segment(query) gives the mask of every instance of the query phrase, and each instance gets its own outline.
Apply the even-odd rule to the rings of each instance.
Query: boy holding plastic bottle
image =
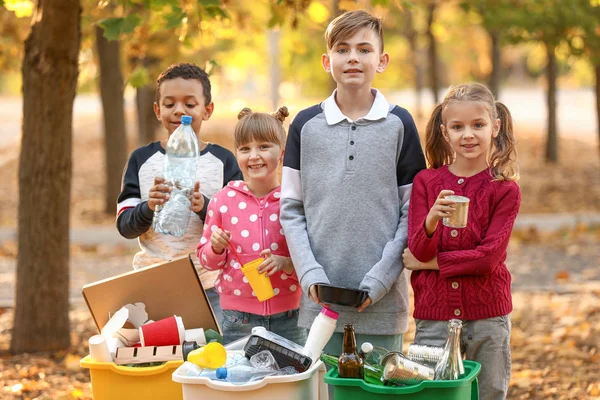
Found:
[[[133,264],[135,270],[152,264],[164,262],[191,253],[203,286],[208,296],[218,321],[222,321],[218,295],[214,288],[214,282],[217,274],[202,269],[194,253],[198,238],[202,236],[205,216],[210,198],[230,181],[242,179],[242,175],[234,156],[230,151],[218,145],[200,141],[200,130],[203,122],[209,119],[214,109],[214,104],[211,98],[211,85],[207,73],[194,64],[180,63],[171,66],[161,73],[157,80],[156,102],[154,104],[155,115],[167,131],[168,136],[163,139],[138,148],[131,155],[124,171],[122,190],[118,198],[117,217],[116,225],[120,234],[129,239],[138,238],[140,250],[134,257]],[[183,236],[179,237],[157,233],[151,226],[156,207],[164,204],[169,198],[170,188],[162,177],[166,145],[169,137],[179,126],[183,115],[192,116],[192,127],[199,139],[200,155],[196,175],[198,180],[195,185],[192,201],[190,222]]]
[[[337,83],[337,88],[328,99],[299,113],[290,126],[284,160],[281,207],[281,221],[288,243],[292,259],[303,290],[309,296],[302,296],[299,325],[307,329],[322,308],[315,285],[322,284],[365,290],[369,295],[359,308],[332,306],[339,314],[336,331],[324,351],[334,355],[341,353],[344,324],[354,323],[357,343],[367,342],[392,350],[401,350],[402,337],[408,326],[408,286],[401,255],[407,243],[407,213],[412,181],[417,172],[426,167],[416,127],[410,113],[403,108],[390,104],[378,90],[371,87],[375,74],[385,71],[390,57],[383,49],[382,21],[364,11],[352,11],[339,16],[330,23],[325,34],[327,53],[322,56],[323,67]]]

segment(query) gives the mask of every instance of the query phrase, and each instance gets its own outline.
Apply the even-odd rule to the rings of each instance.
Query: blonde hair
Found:
[[[493,94],[486,86],[478,83],[471,83],[450,87],[442,103],[436,106],[426,126],[426,158],[431,168],[438,168],[444,165],[451,164],[454,160],[454,151],[445,139],[440,126],[444,123],[443,114],[449,104],[458,101],[484,103],[488,108],[492,122],[499,118],[500,126],[499,132],[492,142],[493,148],[488,162],[490,166],[492,174],[496,180],[518,181],[519,176],[516,151],[512,117],[507,107],[502,103],[495,101]]]
[[[377,34],[380,42],[380,52],[383,53],[384,46],[383,29],[383,23],[381,19],[374,16],[363,10],[359,10],[344,13],[331,21],[326,30],[324,36],[328,51],[330,50],[338,43],[349,38],[361,29],[368,28]]]
[[[282,124],[289,113],[286,106],[281,106],[273,113],[256,113],[247,107],[241,110],[238,115],[238,122],[236,125],[234,133],[234,148],[237,149],[242,145],[246,144],[253,141],[274,143],[278,144],[281,148],[285,148],[286,134]]]

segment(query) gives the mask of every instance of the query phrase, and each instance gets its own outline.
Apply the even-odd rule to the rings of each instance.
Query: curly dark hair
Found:
[[[196,65],[191,63],[178,63],[170,66],[164,71],[161,73],[157,79],[156,96],[156,102],[160,103],[160,86],[162,82],[178,78],[198,80],[202,85],[205,102],[205,106],[211,103],[211,83],[208,74],[202,69]]]

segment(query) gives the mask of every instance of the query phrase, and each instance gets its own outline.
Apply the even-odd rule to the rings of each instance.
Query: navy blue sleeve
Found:
[[[396,172],[397,176],[397,183],[399,187],[411,184],[416,174],[420,171],[426,168],[425,157],[421,145],[420,140],[415,123],[412,116],[406,109],[396,106],[391,112],[400,118],[404,126],[404,134],[402,146],[398,159]]]
[[[300,112],[294,119],[290,125],[287,138],[283,166],[285,168],[290,168],[297,171],[300,171],[301,149],[301,143],[300,134],[305,124],[310,120],[323,111],[319,103]]]
[[[122,236],[129,239],[137,238],[151,227],[154,212],[149,207],[146,201],[142,201],[141,197],[139,179],[139,170],[141,166],[155,151],[151,145],[140,148],[134,151],[130,157],[124,171],[121,192],[117,200],[117,218],[116,225],[117,229]]]

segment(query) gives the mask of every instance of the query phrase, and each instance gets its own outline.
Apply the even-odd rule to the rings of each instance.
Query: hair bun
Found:
[[[248,115],[252,114],[252,110],[250,108],[246,107],[245,106],[238,114],[238,120],[239,120]]]
[[[275,118],[281,122],[283,123],[285,119],[285,118],[289,116],[289,112],[287,107],[285,106],[281,106],[272,114],[274,118]]]

